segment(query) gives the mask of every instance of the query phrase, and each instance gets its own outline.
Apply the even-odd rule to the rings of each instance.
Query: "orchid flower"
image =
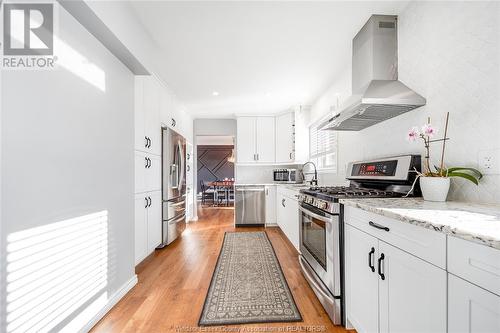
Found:
[[[437,132],[437,129],[434,128],[430,125],[432,124],[424,124],[426,125],[422,126],[422,133],[427,136],[429,137],[433,137]]]
[[[417,127],[413,127],[408,133],[407,139],[409,140],[407,141],[413,142],[418,139],[420,135],[419,131]]]

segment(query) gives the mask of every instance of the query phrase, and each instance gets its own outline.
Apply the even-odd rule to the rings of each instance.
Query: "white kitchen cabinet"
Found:
[[[146,157],[146,153],[138,150],[134,151],[135,171],[135,193],[141,193],[147,191],[146,183],[147,167],[149,163]]]
[[[295,131],[294,112],[289,112],[284,114],[283,114],[276,117],[276,162],[278,163],[295,162]]]
[[[149,207],[147,209],[147,234],[148,254],[154,251],[156,247],[160,245],[162,238],[162,202],[161,191],[155,191],[148,194],[149,203]]]
[[[277,193],[277,223],[280,228],[288,239],[299,252],[300,247],[299,222],[299,218],[298,201],[295,199],[285,195],[278,190]]]
[[[412,331],[417,332],[446,332],[447,323],[446,319],[447,313],[447,292],[446,271],[384,242],[379,241],[379,254],[377,261],[380,260],[379,285],[379,324],[381,333]]]
[[[161,242],[162,229],[161,204],[161,191],[157,191],[153,192],[148,192],[135,195],[135,234],[135,263],[136,265],[142,261],[146,257],[155,250],[155,249]]]
[[[256,117],[256,157],[258,163],[271,163],[275,162],[275,152],[276,148],[275,143],[275,117]]]
[[[500,332],[500,296],[494,294],[462,279],[451,274],[448,274],[448,332],[453,333],[485,333]]]
[[[238,163],[275,163],[275,122],[274,117],[238,117],[237,122],[237,157]]]
[[[378,287],[379,277],[376,269],[378,254],[378,240],[374,237],[349,225],[345,225],[345,232],[346,262],[345,271],[346,277],[345,281],[346,285],[346,304],[349,321],[356,329],[360,333],[371,333],[378,332],[379,323],[378,308],[378,302],[379,296]]]
[[[268,185],[270,186],[265,186],[265,222],[266,226],[271,225],[276,225],[277,216],[276,213],[277,206],[276,205],[276,186],[272,185]]]
[[[161,156],[155,155],[148,155],[149,161],[149,166],[146,170],[146,181],[147,191],[154,191],[161,190]]]
[[[135,149],[158,155],[161,153],[161,143],[160,102],[161,84],[154,76],[136,76],[135,85]]]
[[[161,189],[161,156],[145,153],[137,150],[134,152],[135,158],[135,193],[140,193],[154,191]]]
[[[414,231],[412,226],[401,223],[396,227],[391,220],[380,216],[366,215],[364,211],[346,206],[345,217],[346,226],[345,231],[346,242],[345,265],[347,319],[358,332],[402,332],[406,331],[417,332],[446,332],[447,291],[446,274],[445,270],[381,240],[392,240],[398,244],[401,237],[411,241]],[[419,254],[426,254],[418,247],[411,245],[407,248],[415,248]],[[437,248],[441,248],[441,238],[436,238]],[[372,224],[386,227],[386,230],[371,226]],[[365,227],[364,219],[370,227]]]
[[[239,117],[237,120],[237,159],[239,163],[252,163],[256,162],[256,117]]]
[[[144,259],[147,255],[147,250],[148,246],[147,241],[147,208],[148,202],[147,197],[141,194],[135,196],[135,234],[135,263],[136,265]]]

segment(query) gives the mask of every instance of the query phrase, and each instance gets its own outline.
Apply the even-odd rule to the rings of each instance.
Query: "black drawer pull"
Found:
[[[283,198],[281,203],[283,207],[287,207],[285,205],[285,198],[284,200]]]
[[[391,230],[389,228],[373,222],[371,220],[369,223],[370,227],[371,226],[378,229],[384,230],[388,232]]]
[[[374,247],[372,247],[368,255],[368,265],[372,271],[373,272],[375,272],[375,267],[373,261],[373,256],[375,252],[375,251]]]
[[[382,271],[382,263],[385,257],[386,256],[382,253],[378,260],[378,273],[381,279],[381,280],[385,280],[385,276],[383,272]]]
[[[147,197],[145,197],[145,203],[146,201],[145,206],[145,208],[148,208],[149,202]]]

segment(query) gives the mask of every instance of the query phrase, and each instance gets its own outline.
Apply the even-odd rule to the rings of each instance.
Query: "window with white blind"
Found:
[[[330,130],[321,130],[318,128],[322,121],[320,121],[311,126],[309,130],[310,150],[310,160],[316,164],[318,170],[327,170],[337,173],[337,132]]]

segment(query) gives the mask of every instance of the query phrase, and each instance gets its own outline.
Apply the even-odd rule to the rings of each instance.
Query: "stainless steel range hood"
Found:
[[[427,104],[425,99],[398,80],[397,39],[397,16],[379,15],[373,15],[353,39],[352,78],[352,95],[343,105],[340,112],[322,124],[321,129],[344,131],[358,131]]]

